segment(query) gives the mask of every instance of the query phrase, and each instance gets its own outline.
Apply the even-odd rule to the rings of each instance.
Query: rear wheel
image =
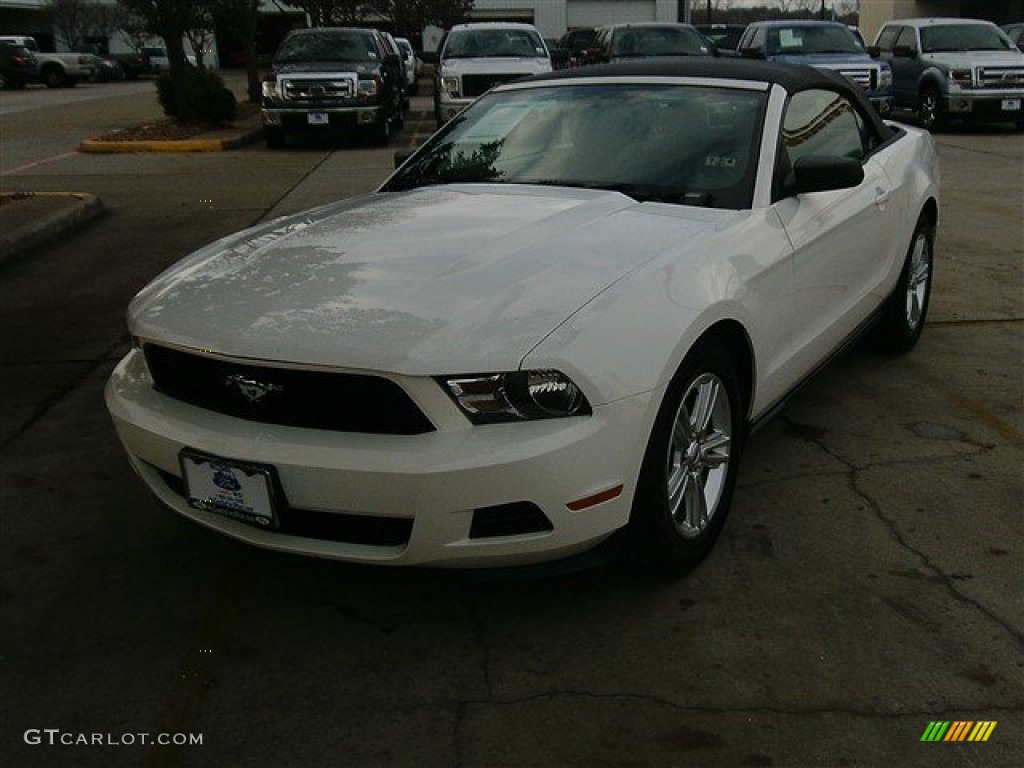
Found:
[[[946,118],[939,90],[934,86],[927,86],[920,92],[918,107],[918,116],[923,128],[933,132],[938,132],[945,126]]]
[[[651,576],[666,577],[682,575],[697,565],[710,552],[724,525],[736,480],[743,433],[743,400],[734,364],[725,347],[714,340],[701,343],[690,352],[671,382],[661,406],[646,449],[629,522],[625,532],[627,550],[635,566]]]
[[[918,220],[898,283],[885,308],[883,316],[875,332],[879,344],[887,351],[901,353],[909,350],[918,342],[925,323],[930,297],[933,273],[933,256],[935,225],[930,213],[922,213]]]
[[[68,81],[62,69],[57,66],[51,65],[46,67],[41,71],[40,76],[41,81],[49,88],[56,88],[65,86]]]

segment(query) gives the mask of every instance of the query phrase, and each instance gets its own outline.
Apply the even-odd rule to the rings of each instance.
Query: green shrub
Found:
[[[201,123],[222,124],[234,118],[237,112],[237,101],[233,93],[225,87],[222,78],[212,70],[201,68],[194,68],[189,70],[186,90],[187,118]],[[156,80],[157,98],[166,116],[178,117],[172,81],[169,73],[163,73]]]

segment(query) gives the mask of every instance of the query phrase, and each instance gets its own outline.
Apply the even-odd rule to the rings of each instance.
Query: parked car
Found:
[[[38,63],[34,53],[24,46],[6,42],[0,42],[0,90],[7,89],[23,89],[26,84],[36,79],[38,75]]]
[[[152,73],[157,74],[169,71],[169,60],[166,49],[162,47],[143,47],[141,52],[149,63],[149,67]],[[194,67],[197,66],[197,60],[194,54],[186,54],[186,60],[187,64]]]
[[[402,115],[408,112],[410,106],[409,97],[410,89],[408,84],[410,75],[403,52],[396,39],[389,33],[385,31],[377,31],[384,45],[386,60],[398,63],[396,67],[400,91],[400,99]]]
[[[126,79],[135,80],[140,77],[153,74],[154,70],[147,55],[142,51],[136,52],[113,53],[111,57],[119,62],[124,72]]]
[[[598,28],[593,46],[588,50],[587,63],[617,62],[632,59],[654,57],[711,56],[714,52],[707,40],[691,25],[672,23],[646,22],[608,25]]]
[[[275,53],[271,72],[263,79],[261,112],[266,144],[271,147],[282,147],[290,134],[351,135],[358,131],[370,132],[381,144],[387,144],[393,131],[403,125],[404,77],[399,55],[391,52],[378,30],[357,28],[313,28],[294,30],[286,36]]]
[[[899,19],[886,23],[879,31],[875,43],[882,58],[892,64],[896,106],[916,110],[919,121],[929,130],[941,130],[950,118],[1014,122],[1019,129],[1024,129],[1024,55],[997,26],[987,21],[956,18]]]
[[[93,82],[114,82],[123,80],[127,77],[125,71],[119,60],[114,57],[104,53],[99,45],[88,45],[77,49],[77,53],[89,54],[93,56],[94,71],[88,81]]]
[[[1016,46],[1024,53],[1024,23],[1015,23],[1003,26],[1002,29]]]
[[[560,558],[608,541],[622,547],[641,568],[663,575],[683,573],[707,555],[725,522],[746,436],[837,351],[873,322],[878,341],[894,351],[912,348],[925,326],[938,206],[938,157],[931,135],[917,127],[887,127],[857,87],[833,72],[737,59],[692,58],[569,69],[495,87],[430,138],[374,193],[262,224],[204,247],[154,280],[132,302],[127,316],[133,347],[108,380],[106,401],[133,467],[161,501],[189,519],[238,539],[271,549],[379,565],[489,566]]]
[[[737,55],[736,50],[740,39],[747,25],[719,24],[694,24],[696,28],[712,46],[717,55],[729,57]]]
[[[416,93],[418,88],[418,78],[422,69],[422,63],[418,58],[409,40],[405,38],[395,38],[395,41],[401,53],[405,69],[406,84],[407,93],[411,95]]]
[[[96,63],[94,57],[88,54],[42,52],[33,37],[22,35],[0,35],[0,41],[24,47],[34,54],[38,67],[38,80],[50,88],[72,87],[81,82],[85,82],[95,77]]]
[[[890,112],[893,102],[893,77],[890,65],[870,55],[848,26],[837,22],[805,20],[801,21],[769,21],[752,23],[746,29],[737,47],[737,53],[740,57],[802,64],[835,71],[849,78],[863,88],[872,103],[883,116]]]
[[[587,61],[589,50],[594,46],[597,30],[592,27],[570,29],[562,35],[558,42],[558,49],[566,51],[566,66],[571,67],[583,66]]]
[[[539,32],[532,25],[519,23],[485,22],[456,25],[444,37],[440,45],[439,59],[435,71],[434,111],[437,125],[441,126],[494,85],[553,70],[550,54]]]

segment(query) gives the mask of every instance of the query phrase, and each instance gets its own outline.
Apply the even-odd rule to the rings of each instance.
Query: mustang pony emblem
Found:
[[[240,374],[233,374],[225,378],[225,386],[235,386],[244,397],[251,403],[257,403],[268,394],[274,392],[281,392],[283,388],[278,384],[260,382],[246,377]]]

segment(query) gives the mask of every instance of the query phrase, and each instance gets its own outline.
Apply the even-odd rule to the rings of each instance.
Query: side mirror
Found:
[[[880,58],[881,54],[881,49],[877,46],[873,45],[871,46],[867,46],[866,51],[872,58],[876,59]]]
[[[894,58],[903,58],[912,59],[917,57],[917,51],[909,46],[896,46],[893,50],[893,54]]]
[[[420,60],[425,64],[437,64],[439,57],[438,52],[434,51],[424,51],[419,54]]]
[[[863,181],[864,177],[863,167],[858,159],[840,156],[818,156],[808,155],[798,159],[795,163],[786,184],[786,192],[791,195],[836,190],[855,187]]]
[[[761,59],[763,56],[760,49],[754,48],[745,48],[739,50],[739,57],[746,59]]]

